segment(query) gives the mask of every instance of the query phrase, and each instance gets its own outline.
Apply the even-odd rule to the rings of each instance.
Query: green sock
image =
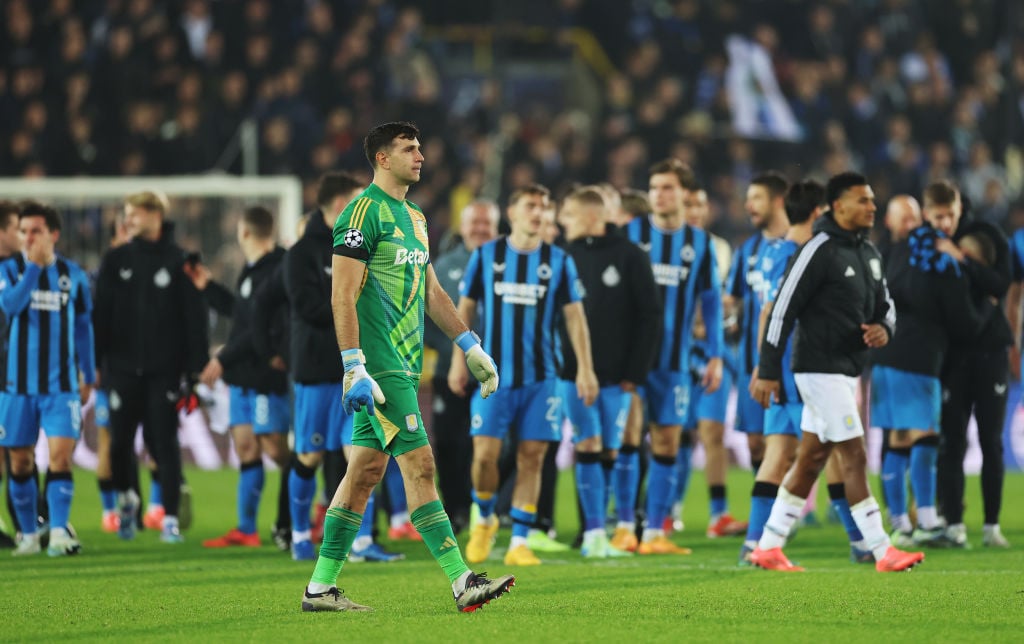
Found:
[[[432,555],[438,562],[452,584],[460,577],[469,570],[463,559],[448,517],[444,511],[443,506],[439,500],[434,500],[421,506],[411,513],[411,522],[422,537]]]
[[[323,541],[312,577],[310,582],[334,586],[351,549],[353,543],[362,522],[362,515],[353,511],[342,508],[331,508],[327,511],[324,523],[324,536]]]

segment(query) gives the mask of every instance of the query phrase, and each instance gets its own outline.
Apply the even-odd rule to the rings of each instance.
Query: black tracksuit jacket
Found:
[[[223,379],[227,384],[252,389],[261,394],[283,394],[288,392],[287,373],[271,368],[268,359],[257,353],[253,340],[254,323],[255,295],[262,286],[271,280],[273,274],[285,255],[285,249],[277,247],[251,265],[246,266],[238,279],[237,292],[232,309],[232,326],[227,342],[217,355],[224,369]],[[272,324],[280,325],[280,321],[271,320]],[[280,333],[271,329],[272,334]]]
[[[324,221],[321,211],[317,209],[311,213],[303,235],[286,254],[284,261],[284,278],[291,310],[291,373],[295,383],[314,384],[343,381],[344,372],[335,333],[331,301],[333,248],[333,234]]]
[[[780,380],[782,359],[788,338],[797,320],[792,363],[794,372],[843,374],[854,378],[862,373],[868,357],[868,349],[863,340],[862,324],[881,324],[892,338],[896,325],[896,312],[888,293],[880,254],[866,236],[866,231],[852,232],[841,229],[828,212],[815,225],[815,236],[800,248],[792,260],[782,281],[761,346],[759,377],[771,380]]]
[[[936,377],[940,376],[944,357],[950,342],[969,342],[978,334],[983,320],[972,300],[968,278],[963,275],[922,271],[910,265],[911,248],[907,240],[890,244],[886,269],[887,284],[896,308],[898,323],[896,332],[887,345],[873,351],[872,363],[912,373]]]
[[[101,369],[136,375],[196,376],[208,361],[208,311],[205,300],[183,271],[185,252],[173,242],[173,225],[166,221],[159,241],[151,242],[137,237],[125,245],[112,249],[104,256],[97,279],[94,309],[94,330],[97,363]]]
[[[583,302],[590,333],[594,368],[601,387],[628,381],[638,385],[644,382],[653,363],[660,338],[662,307],[648,256],[641,249],[610,227],[605,235],[574,240],[564,247],[575,262],[584,290]],[[559,377],[570,381],[576,378],[577,363],[563,322],[561,328],[564,364]]]

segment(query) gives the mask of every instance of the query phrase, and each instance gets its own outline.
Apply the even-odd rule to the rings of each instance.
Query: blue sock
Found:
[[[408,513],[408,508],[403,478],[399,467],[397,463],[394,459],[390,459],[384,478],[384,483],[390,503],[392,514]]]
[[[686,445],[679,448],[676,461],[676,489],[672,496],[673,502],[684,503],[689,483],[691,468],[692,453],[693,449],[691,445]]]
[[[536,518],[536,511],[530,512],[525,509],[513,507],[510,512],[510,516],[513,521],[512,536],[525,538],[535,522]]]
[[[372,535],[375,516],[375,494],[371,493],[368,499],[366,507],[364,511],[362,521],[356,537],[370,537],[372,540]]]
[[[490,493],[489,498],[483,499],[477,491],[474,488],[471,492],[471,497],[474,503],[476,503],[480,510],[481,518],[486,519],[493,515],[495,506],[497,501],[497,493]],[[486,496],[487,493],[482,493]]]
[[[163,506],[162,495],[162,487],[159,478],[159,470],[151,470],[151,481],[149,505],[154,506]]]
[[[675,457],[666,457],[653,455],[649,465],[648,475],[646,508],[647,512],[647,526],[651,529],[661,529],[665,518],[671,510],[672,496],[675,491],[676,477]]]
[[[51,528],[66,528],[69,520],[70,509],[74,494],[74,485],[71,472],[56,472],[48,471],[46,477],[46,497],[49,507]]]
[[[756,481],[752,492],[750,513],[746,540],[755,542],[760,540],[778,493],[778,485],[766,482]]]
[[[614,476],[615,460],[602,460],[601,465],[604,484],[603,505],[601,509],[602,516],[606,516],[610,499],[614,498],[615,491],[614,482]]]
[[[884,457],[882,467],[882,480],[890,515],[902,515],[907,513],[906,477],[909,461],[907,449],[889,449]]]
[[[614,473],[615,498],[617,518],[621,522],[635,522],[635,507],[639,485],[639,459],[638,448],[634,446],[623,446],[617,458]]]
[[[290,510],[292,521],[292,532],[305,532],[311,529],[310,513],[316,489],[315,470],[308,468],[296,459],[289,475]]]
[[[828,484],[828,489],[831,506],[839,517],[847,533],[851,543],[861,541],[863,536],[856,524],[851,512],[849,504],[845,494],[845,485],[842,483]]]
[[[575,466],[576,484],[584,519],[584,530],[600,529],[604,527],[604,519],[606,503],[604,501],[604,479],[598,453],[576,453],[577,461]]]
[[[252,534],[256,532],[256,520],[263,487],[265,479],[265,473],[262,460],[257,460],[241,465],[237,499],[238,509],[238,529],[245,534]]]
[[[116,497],[117,493],[112,481],[108,479],[98,480],[100,492],[102,510],[105,512],[115,511],[117,506],[116,503]]]
[[[712,520],[715,520],[727,512],[727,506],[726,489],[724,485],[713,485],[709,487],[710,511]]]
[[[923,443],[919,441],[912,447],[910,457],[910,473],[911,485],[918,507],[934,507],[936,503],[936,473],[937,445],[929,443]]]
[[[23,477],[11,475],[9,479],[9,489],[11,498],[21,531],[25,534],[34,534],[37,530],[38,508],[38,487],[37,482],[33,480],[33,476],[31,473]]]

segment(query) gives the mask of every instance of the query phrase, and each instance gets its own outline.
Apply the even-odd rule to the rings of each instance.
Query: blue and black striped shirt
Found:
[[[27,261],[21,253],[0,264],[0,307],[8,318],[6,392],[33,395],[78,392],[79,369],[86,383],[94,383],[96,369],[91,315],[92,305],[86,273],[73,262],[58,255],[53,263],[44,268]]]
[[[561,359],[556,322],[563,306],[583,300],[582,288],[573,259],[559,248],[543,243],[532,252],[521,252],[510,244],[507,237],[502,237],[478,248],[471,255],[460,286],[460,294],[481,304],[482,314],[480,322],[484,349],[496,362],[501,382],[515,388],[555,378]]]
[[[674,231],[663,230],[654,225],[652,216],[636,218],[628,224],[626,231],[628,238],[649,254],[664,308],[664,320],[660,347],[654,366],[654,370],[681,372],[688,369],[693,320],[698,296],[707,331],[707,358],[721,358],[723,354],[722,294],[718,276],[717,262],[710,236],[704,231],[686,224]]]

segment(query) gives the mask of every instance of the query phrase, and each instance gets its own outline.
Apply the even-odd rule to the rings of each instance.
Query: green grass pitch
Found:
[[[673,539],[695,550],[689,557],[650,557],[584,563],[576,552],[546,557],[544,566],[511,570],[500,561],[509,536],[503,529],[493,559],[477,569],[518,575],[515,590],[475,614],[457,614],[447,581],[421,543],[394,544],[409,559],[393,564],[348,564],[339,583],[354,600],[375,607],[374,614],[303,614],[299,597],[313,564],[295,562],[269,545],[258,549],[204,550],[199,543],[234,526],[235,471],[188,471],[195,501],[195,520],[185,545],[161,545],[153,531],[143,531],[133,543],[123,543],[99,530],[99,502],[93,475],[76,471],[76,499],[71,518],[85,547],[78,557],[14,559],[0,550],[1,615],[0,641],[250,641],[501,642],[884,641],[1020,641],[1024,627],[1024,474],[1007,475],[1003,530],[1015,547],[997,552],[981,547],[979,481],[969,478],[967,519],[973,550],[928,552],[926,563],[908,574],[878,574],[869,566],[851,564],[841,527],[803,528],[787,549],[789,556],[809,569],[805,574],[784,575],[735,566],[740,539],[706,540],[707,500],[702,472],[694,472],[684,518],[688,528]],[[562,539],[569,539],[576,529],[571,473],[564,473],[559,488],[559,521]],[[729,500],[737,516],[745,516],[751,481],[749,472],[735,471],[730,474]],[[260,516],[264,534],[273,517],[272,494],[265,494]],[[270,473],[265,490],[276,492],[278,475]],[[824,520],[827,503],[822,493],[818,513]]]

